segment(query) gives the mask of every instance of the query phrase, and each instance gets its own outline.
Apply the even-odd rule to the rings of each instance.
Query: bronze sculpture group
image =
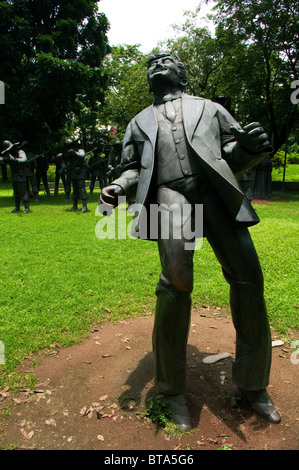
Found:
[[[260,124],[254,122],[242,128],[222,106],[209,100],[185,94],[186,76],[184,65],[168,54],[159,54],[150,58],[148,65],[148,80],[154,96],[154,104],[140,112],[128,125],[123,143],[120,176],[102,190],[100,200],[101,204],[117,207],[119,195],[134,199],[145,210],[152,204],[164,205],[169,212],[169,238],[161,237],[162,227],[161,218],[157,242],[161,265],[161,272],[156,291],[157,298],[153,336],[153,346],[155,366],[155,380],[159,391],[169,405],[174,420],[184,431],[193,428],[185,396],[186,380],[186,351],[191,311],[191,294],[193,287],[193,251],[185,249],[184,227],[187,222],[184,217],[178,218],[171,208],[174,204],[180,207],[188,204],[191,208],[191,218],[195,213],[195,205],[203,204],[203,234],[211,245],[222,268],[224,276],[230,287],[230,302],[232,317],[236,332],[236,355],[233,364],[233,379],[239,394],[247,400],[258,414],[271,423],[280,423],[280,417],[267,392],[271,363],[271,336],[263,292],[263,276],[259,262],[248,228],[260,221],[237,181],[236,175],[252,167],[271,152],[268,138]],[[135,217],[134,235],[147,233],[142,226],[144,219],[141,208]],[[174,227],[181,232],[180,238],[174,237]]]
[[[54,196],[59,194],[59,183],[61,178],[65,194],[65,203],[68,203],[72,189],[73,191],[73,206],[68,210],[72,212],[78,210],[78,201],[82,200],[82,213],[88,212],[87,203],[88,196],[85,186],[89,177],[90,179],[90,196],[92,197],[96,179],[99,179],[99,188],[103,187],[107,184],[108,178],[108,161],[111,159],[103,153],[101,144],[94,148],[88,152],[81,148],[77,140],[67,140],[61,153],[57,154],[54,159],[48,158],[46,151],[36,156],[31,150],[28,141],[13,143],[7,140],[3,142],[0,154],[0,165],[5,168],[9,164],[15,203],[15,207],[12,212],[20,212],[21,201],[25,208],[24,213],[29,213],[30,198],[34,197],[36,202],[38,202],[40,188],[42,181],[46,193],[49,198],[50,192],[47,172],[51,163],[55,164]],[[9,182],[7,171],[5,171],[5,182]],[[100,160],[99,164],[96,163]]]

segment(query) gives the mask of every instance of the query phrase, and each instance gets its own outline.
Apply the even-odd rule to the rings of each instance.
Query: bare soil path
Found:
[[[38,365],[30,369],[37,378],[38,384],[35,390],[23,390],[14,395],[8,390],[0,391],[0,410],[9,409],[8,417],[1,420],[0,448],[4,449],[13,446],[19,449],[54,450],[103,450],[107,451],[134,450],[215,450],[225,446],[235,450],[299,450],[299,363],[293,360],[295,354],[289,344],[273,347],[273,362],[269,392],[282,417],[280,425],[265,424],[251,409],[234,406],[235,387],[231,379],[231,366],[234,355],[235,333],[228,310],[207,308],[203,309],[193,308],[188,347],[187,399],[194,427],[192,432],[180,437],[170,435],[140,415],[146,410],[145,401],[156,392],[153,381],[153,362],[151,340],[153,315],[144,316],[94,327],[89,338],[81,344],[64,349],[58,349],[45,356],[38,356]],[[229,353],[229,357],[213,364],[202,363],[203,357],[224,352]]]

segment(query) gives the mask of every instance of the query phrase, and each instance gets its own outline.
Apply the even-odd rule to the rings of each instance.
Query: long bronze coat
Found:
[[[201,160],[205,172],[210,181],[214,186],[235,220],[248,226],[256,224],[259,220],[250,203],[238,185],[235,175],[251,167],[266,156],[270,152],[255,154],[241,148],[230,131],[231,125],[240,127],[233,117],[220,105],[209,100],[184,94],[182,94],[182,110],[183,122],[187,141]],[[120,177],[112,183],[121,186],[129,197],[136,194],[135,203],[147,207],[149,200],[153,200],[150,190],[155,164],[155,150],[158,128],[158,124],[152,104],[139,113],[128,125],[124,139],[121,164],[123,169]]]

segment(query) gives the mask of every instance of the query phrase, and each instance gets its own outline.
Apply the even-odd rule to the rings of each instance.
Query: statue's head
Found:
[[[181,90],[183,90],[187,83],[185,66],[177,59],[169,54],[165,53],[160,53],[150,57],[147,64],[148,71],[147,75],[150,87],[150,91],[154,91],[153,90],[157,84],[170,83],[176,86]]]
[[[11,146],[12,148],[12,143],[8,140],[4,140],[2,145],[4,150],[8,150]]]
[[[5,140],[4,142],[3,140],[2,146],[1,153],[4,154],[10,151],[14,146],[11,141],[7,140]]]

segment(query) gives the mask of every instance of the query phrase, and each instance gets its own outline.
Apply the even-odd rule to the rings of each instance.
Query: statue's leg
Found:
[[[233,367],[233,380],[238,386],[251,390],[263,389],[268,385],[271,362],[271,340],[269,324],[263,294],[263,276],[257,254],[247,227],[241,225],[235,222],[215,192],[211,191],[205,196],[203,221],[205,235],[222,267],[224,275],[230,286],[230,300],[232,317],[237,335],[236,357]]]
[[[73,205],[71,209],[68,210],[70,211],[77,211],[78,209],[78,202],[79,196],[78,181],[76,180],[72,180],[73,190],[73,197],[72,195],[73,201]]]
[[[236,332],[236,354],[233,366],[233,380],[257,412],[264,418],[273,423],[280,423],[280,417],[273,405],[266,391],[269,381],[272,353],[271,335],[263,291],[263,275],[255,248],[247,228],[241,226],[234,221],[215,193],[210,192],[209,199],[204,202],[204,232],[216,255],[222,267],[225,278],[230,285],[230,301],[232,317]]]
[[[183,235],[184,224],[189,222],[181,214],[182,204],[186,204],[187,200],[180,194],[165,187],[158,195],[158,202],[171,206],[175,201],[176,205],[175,210],[170,209],[162,213],[159,226],[160,237],[158,241],[158,246],[162,269],[156,291],[157,298],[153,336],[153,346],[155,362],[155,381],[160,393],[162,393],[170,408],[173,421],[184,431],[190,430],[192,425],[184,393],[186,385],[186,349],[188,337],[190,318],[192,285],[193,281],[193,251],[186,250]],[[166,227],[169,232],[169,236],[163,237],[163,231]],[[176,237],[179,231],[182,236],[179,240]]]
[[[191,302],[191,296],[193,280],[193,251],[185,250],[185,241],[183,235],[183,226],[187,221],[180,217],[180,207],[188,202],[182,195],[165,187],[158,195],[158,202],[165,204],[169,207],[175,202],[176,206],[175,213],[171,210],[164,212],[160,220],[159,230],[161,235],[163,222],[168,225],[169,237],[158,239],[158,246],[162,269],[156,292],[157,298],[155,320],[153,335],[153,344],[155,359],[155,373],[157,386],[161,392],[172,395],[184,392],[185,388],[186,362],[186,347],[189,329]],[[174,233],[178,234],[179,230],[182,236],[178,239],[174,238]]]
[[[80,179],[78,182],[79,188],[80,198],[82,202],[82,212],[86,212],[88,211],[87,206],[87,198],[88,198],[85,186],[85,181],[84,179]]]
[[[15,208],[11,211],[12,213],[19,212],[20,210],[20,203],[21,201],[18,187],[18,183],[16,181],[12,180],[13,192],[14,200],[15,204]]]
[[[20,198],[22,201],[24,205],[25,210],[24,211],[25,213],[29,213],[29,194],[27,186],[26,181],[23,181],[19,183],[19,192]]]

